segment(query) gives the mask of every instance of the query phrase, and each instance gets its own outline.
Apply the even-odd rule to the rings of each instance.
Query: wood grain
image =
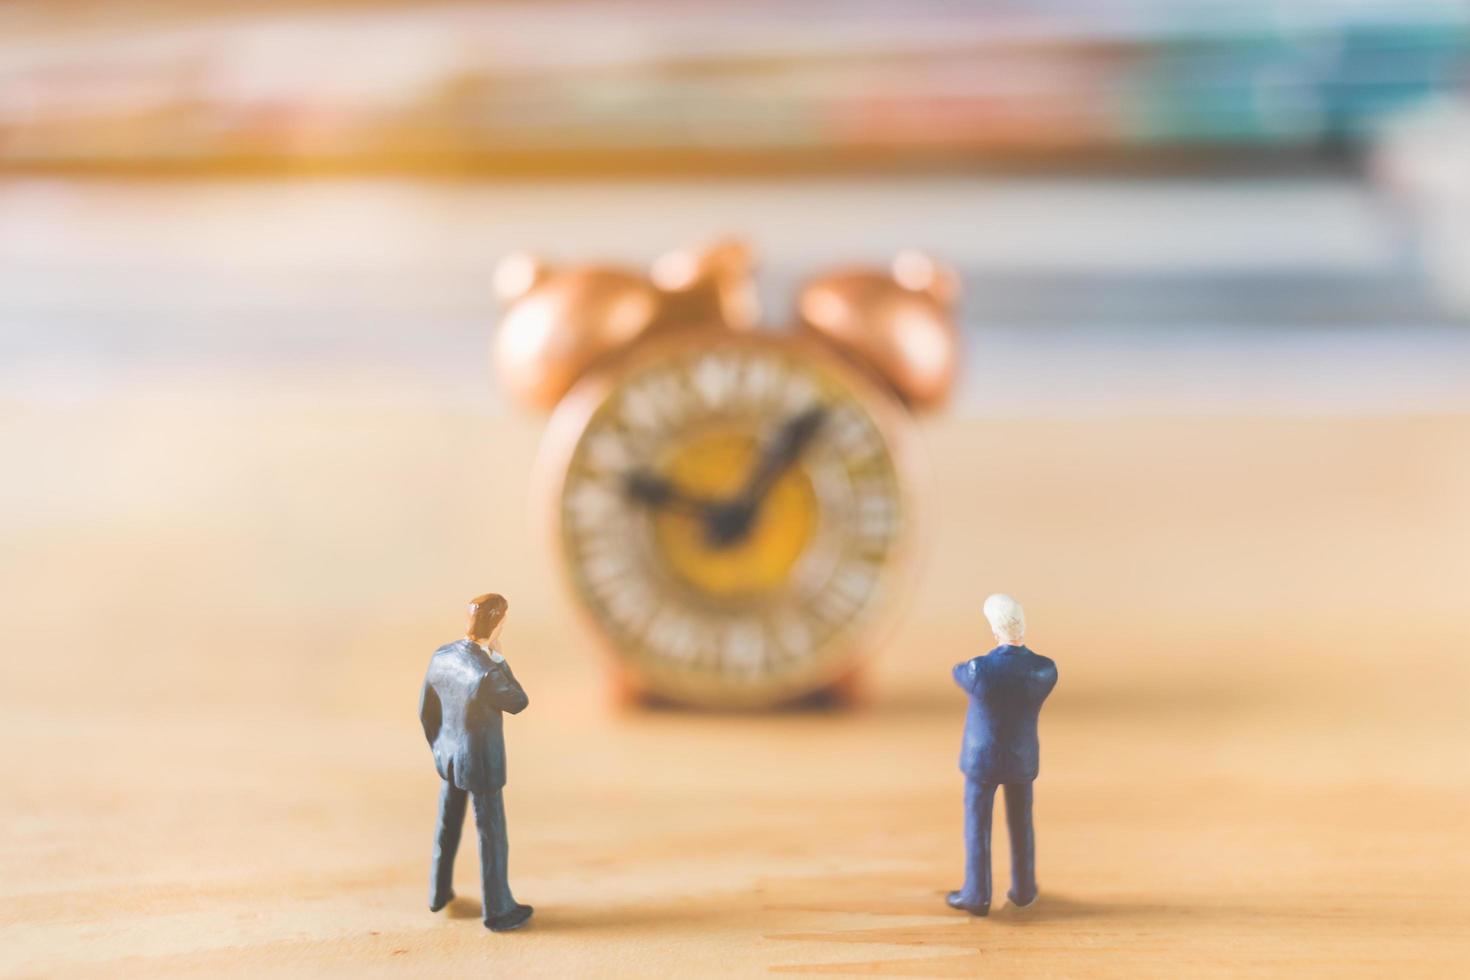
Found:
[[[5,655],[0,667],[0,970],[11,976],[346,975],[644,976],[797,972],[907,976],[1452,976],[1470,955],[1470,627],[1470,419],[972,421],[929,428],[937,502],[927,575],[901,630],[878,651],[861,707],[755,717],[621,711],[606,698],[602,664],[569,617],[537,533],[520,519],[537,424],[382,400],[349,379],[304,386],[172,383],[77,404],[0,406],[0,436],[13,468],[0,490],[0,567]],[[438,916],[424,908],[437,781],[414,716],[426,656],[460,629],[464,599],[493,588],[512,600],[504,646],[532,701],[508,726],[513,887],[538,910],[527,931],[496,937],[479,926],[473,848],[460,855],[458,901]],[[1037,788],[1041,902],[974,921],[942,906],[960,876],[959,696],[945,668],[986,645],[979,600],[1002,587],[1026,602],[1034,646],[1060,662],[1061,682],[1043,717],[1043,774]]]

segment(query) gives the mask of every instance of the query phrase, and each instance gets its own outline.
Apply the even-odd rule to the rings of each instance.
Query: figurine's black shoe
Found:
[[[526,923],[531,917],[534,911],[532,905],[518,904],[511,910],[505,913],[485,919],[485,926],[493,932],[507,932],[518,928]]]
[[[987,916],[989,911],[989,902],[975,902],[966,899],[961,891],[953,891],[947,894],[947,904],[952,908],[968,912],[972,915],[982,917]]]
[[[1034,892],[1024,901],[1019,898],[1014,890],[1010,890],[1007,895],[1010,902],[1017,910],[1025,910],[1033,906],[1040,894]]]
[[[440,895],[431,895],[430,899],[429,908],[431,912],[438,912],[446,906],[456,897],[454,891],[451,889]]]

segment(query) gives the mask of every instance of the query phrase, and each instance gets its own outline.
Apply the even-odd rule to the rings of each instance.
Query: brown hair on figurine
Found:
[[[469,604],[469,619],[465,637],[476,642],[489,639],[508,611],[508,602],[502,595],[491,593],[473,598]]]

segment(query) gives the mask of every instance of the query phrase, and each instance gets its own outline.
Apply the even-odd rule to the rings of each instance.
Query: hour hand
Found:
[[[684,494],[669,479],[640,468],[625,475],[624,483],[629,498],[655,509],[666,509],[704,518],[713,506],[710,502]]]

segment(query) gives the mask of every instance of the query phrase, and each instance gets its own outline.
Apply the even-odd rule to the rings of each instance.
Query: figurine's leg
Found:
[[[967,778],[965,793],[965,839],[967,859],[966,876],[960,897],[970,906],[988,909],[991,896],[991,869],[990,846],[992,816],[996,785]]]
[[[516,905],[508,884],[508,843],[505,812],[502,791],[478,792],[473,794],[476,824],[478,830],[481,861],[484,913],[487,922],[514,909]]]
[[[1032,816],[1033,800],[1033,783],[1026,782],[1005,784],[1005,801],[1012,859],[1012,886],[1008,896],[1013,905],[1023,908],[1035,901],[1038,893],[1035,871],[1035,842]]]
[[[432,860],[429,907],[433,912],[445,907],[454,896],[452,885],[453,867],[464,821],[466,808],[466,792],[456,787],[451,780],[443,780],[440,798],[438,825]]]

